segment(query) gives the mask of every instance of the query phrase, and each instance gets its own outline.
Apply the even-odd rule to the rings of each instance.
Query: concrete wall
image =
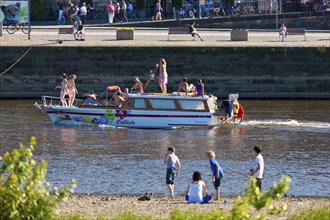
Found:
[[[169,91],[176,90],[179,82],[185,75],[192,84],[200,77],[205,82],[206,92],[226,97],[228,93],[240,93],[242,97],[259,98],[330,98],[330,76],[329,72],[330,66],[330,48],[324,48],[145,48],[81,47],[34,47],[16,66],[0,78],[0,98],[20,97],[37,97],[41,95],[58,95],[59,91],[54,90],[55,86],[60,84],[59,73],[65,72],[69,74],[77,72],[78,78],[76,83],[81,95],[93,88],[99,94],[109,85],[118,85],[122,88],[133,86],[133,76],[139,76],[143,82],[148,78],[150,69],[154,68],[160,57],[164,57],[168,61]],[[14,62],[28,48],[18,47],[0,47],[1,62],[0,67],[0,73]],[[150,92],[160,92],[156,81],[152,81],[146,91]]]

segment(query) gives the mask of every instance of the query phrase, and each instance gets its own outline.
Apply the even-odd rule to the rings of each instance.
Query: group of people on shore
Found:
[[[206,184],[202,179],[201,172],[195,171],[192,176],[192,181],[188,183],[187,189],[185,193],[185,197],[188,203],[205,203],[209,202],[212,198],[209,194]],[[172,197],[176,196],[174,195],[175,187],[174,183],[175,181],[175,177],[179,175],[181,170],[181,165],[180,161],[178,157],[175,153],[175,147],[169,147],[164,157],[164,162],[166,165],[166,184]],[[212,172],[213,180],[213,185],[216,191],[214,200],[220,200],[220,187],[222,178],[224,178],[224,173],[222,168],[219,163],[215,158],[216,156],[214,151],[209,151],[205,153],[205,158],[209,160],[210,168]],[[253,149],[256,156],[254,163],[254,167],[250,169],[249,173],[251,177],[256,179],[256,184],[261,192],[263,174],[264,170],[264,162],[263,157],[261,154],[261,146],[257,145]]]

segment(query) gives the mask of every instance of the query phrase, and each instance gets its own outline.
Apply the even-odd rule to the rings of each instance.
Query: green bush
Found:
[[[328,207],[324,207],[320,209],[313,209],[305,210],[300,213],[293,215],[289,217],[289,220],[329,220],[330,212],[330,208]]]
[[[51,185],[45,178],[47,170],[47,164],[45,160],[41,160],[39,164],[37,162],[33,157],[34,147],[36,143],[36,137],[31,137],[30,146],[26,147],[21,143],[19,149],[15,149],[11,152],[6,152],[3,157],[0,157],[1,164],[0,177],[0,207],[1,219],[55,219],[55,209],[58,202],[64,198],[68,197],[72,193],[76,183],[75,179],[70,186],[64,184],[63,189],[56,189],[55,187],[54,195],[50,195]]]
[[[42,20],[45,11],[46,5],[47,7],[48,0],[32,0],[34,1],[30,1],[30,17],[32,21]]]

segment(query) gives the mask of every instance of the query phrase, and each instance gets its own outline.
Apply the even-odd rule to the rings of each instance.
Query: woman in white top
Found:
[[[206,203],[211,200],[212,196],[208,195],[208,193],[205,182],[201,180],[201,174],[198,172],[194,172],[193,175],[193,181],[189,183],[187,188],[186,195],[185,197],[189,204],[190,203]],[[206,196],[203,197],[203,190]]]

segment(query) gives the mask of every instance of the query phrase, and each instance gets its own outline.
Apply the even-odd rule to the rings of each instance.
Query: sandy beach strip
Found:
[[[183,196],[178,196],[174,198],[171,198],[164,195],[155,195],[147,196],[151,199],[148,201],[139,201],[138,198],[143,197],[140,195],[122,195],[114,196],[92,195],[77,195],[75,194],[65,201],[61,202],[58,208],[58,214],[63,215],[78,213],[82,216],[94,219],[98,216],[104,216],[110,218],[126,212],[132,212],[138,215],[149,215],[153,217],[166,217],[176,208],[182,211],[194,210],[203,213],[218,209],[228,212],[232,207],[233,203],[235,202],[236,196],[222,197],[220,201],[215,201],[211,200],[211,202],[207,204],[187,204]],[[300,212],[305,209],[327,207],[330,205],[330,198],[320,197],[295,197],[292,196],[278,200],[279,203],[286,203],[288,207],[288,211],[278,216],[269,219],[286,219],[291,215]]]

